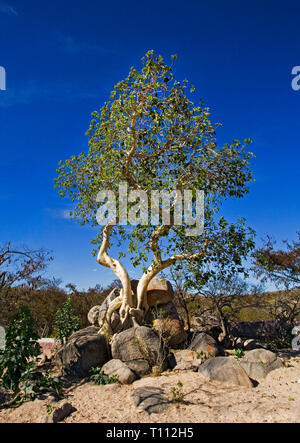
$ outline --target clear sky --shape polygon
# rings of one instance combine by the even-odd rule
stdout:
[[[0,92],[0,148],[1,152],[0,197],[0,243],[9,241],[35,248],[43,247],[52,250],[55,259],[49,269],[49,273],[84,288],[111,281],[114,275],[98,265],[92,256],[89,241],[94,235],[89,228],[81,227],[66,217],[71,203],[60,198],[52,186],[58,162],[87,149],[87,138],[84,134],[88,128],[91,111],[100,108],[117,82],[126,77],[131,66],[140,67],[140,60],[147,50],[153,49],[168,62],[171,54],[178,54],[174,75],[180,80],[186,78],[197,88],[194,97],[203,98],[206,105],[210,107],[212,122],[220,122],[224,125],[219,131],[220,143],[237,139],[252,138],[251,150],[257,155],[253,167],[256,182],[251,185],[251,193],[241,200],[231,202],[224,206],[224,215],[233,219],[243,216],[257,233],[257,245],[267,233],[278,239],[294,239],[300,227],[299,167],[300,91],[294,91],[291,86],[293,67],[300,65],[300,1],[253,0],[141,1],[53,0],[49,2],[37,0],[0,0],[0,65],[6,69],[7,89]],[[131,277],[139,277],[135,269]]]

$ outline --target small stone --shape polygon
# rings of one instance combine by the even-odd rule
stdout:
[[[245,356],[239,361],[241,365],[251,379],[258,381],[266,377],[268,373],[276,369],[284,367],[284,366],[280,358],[278,358],[276,354],[268,350],[262,349],[255,349],[250,351],[247,351]]]
[[[190,345],[189,349],[195,351],[199,354],[202,352],[206,354],[206,357],[214,357],[220,354],[220,350],[218,345],[214,338],[209,335],[205,333],[200,333],[195,336]]]
[[[63,402],[59,407],[55,408],[51,414],[47,417],[47,423],[56,423],[60,421],[61,421],[72,413],[75,409],[69,402]]]
[[[131,384],[137,378],[133,371],[128,367],[125,363],[118,359],[112,359],[102,366],[101,371],[103,373],[109,376],[116,375],[118,379],[119,382],[123,384]]]
[[[168,399],[164,392],[161,388],[147,386],[136,388],[132,395],[134,404],[138,409],[140,411],[144,411],[150,414],[153,413],[159,413],[163,412],[167,409],[168,405]]]
[[[247,374],[240,364],[234,359],[229,357],[216,357],[207,360],[199,367],[198,372],[202,374],[207,380],[212,381],[218,381],[246,387],[248,388],[253,387],[253,385]]]

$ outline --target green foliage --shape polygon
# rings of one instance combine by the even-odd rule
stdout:
[[[59,339],[62,341],[69,338],[73,333],[80,329],[81,326],[79,317],[75,313],[73,308],[72,303],[71,297],[68,297],[64,304],[58,309],[55,315],[55,331]]]
[[[38,386],[42,388],[53,390],[57,395],[61,395],[63,391],[61,380],[57,377],[53,376],[53,372],[52,370],[48,370],[42,377],[38,379]]]
[[[235,359],[237,360],[241,359],[244,355],[244,351],[241,349],[235,349],[233,354]]]
[[[6,388],[15,391],[18,387],[19,383],[21,379],[27,371],[32,369],[34,363],[32,359],[36,358],[40,353],[40,347],[37,341],[38,337],[34,329],[33,320],[30,314],[28,307],[23,306],[18,314],[14,316],[9,327],[6,331],[6,340],[5,349],[0,354],[0,372],[1,384]]]
[[[34,400],[42,391],[47,390],[52,391],[59,396],[62,394],[63,390],[61,380],[57,377],[53,377],[51,369],[43,375],[37,372],[35,368],[29,367],[22,375],[19,382],[19,388],[14,400],[15,403],[20,404],[26,400]]]
[[[0,352],[0,385],[14,392],[14,397],[13,401],[19,404],[25,400],[32,400],[44,389],[49,389],[60,395],[62,391],[61,381],[56,377],[52,377],[50,370],[43,375],[37,371],[36,366],[38,359],[37,357],[40,353],[40,347],[37,341],[38,337],[34,329],[33,319],[27,306],[23,306],[18,313],[13,318],[6,332],[6,342],[5,349]]]
[[[46,407],[46,411],[49,416],[52,412],[53,412],[54,408],[52,404],[47,404]]]
[[[205,360],[208,358],[206,352],[202,350],[202,351],[199,352],[197,356],[198,359]]]
[[[101,368],[100,367],[96,367],[91,369],[92,374],[89,378],[89,380],[97,385],[105,385],[114,383],[118,383],[119,380],[118,379],[117,375],[108,376],[107,374],[99,372],[101,371]]]
[[[171,401],[175,403],[182,403],[184,402],[184,398],[183,385],[181,381],[178,381],[177,385],[176,387],[172,387],[170,391],[171,397]]]

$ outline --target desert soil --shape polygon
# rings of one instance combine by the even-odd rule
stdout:
[[[63,401],[68,401],[74,407],[74,411],[61,422],[68,423],[97,423],[101,422],[110,423],[180,423],[227,422],[232,423],[243,422],[300,423],[300,355],[292,355],[287,352],[279,354],[287,366],[273,371],[255,387],[248,389],[218,382],[207,382],[200,373],[189,371],[183,371],[179,373],[167,372],[157,377],[147,376],[129,385],[114,384],[103,386],[98,386],[89,382],[82,382],[72,386],[65,392],[64,399],[56,403],[51,397],[27,402],[16,408],[8,408],[0,409],[0,423],[38,423],[45,422],[47,418],[47,404],[51,404],[55,407],[59,406]],[[134,403],[132,395],[136,388],[145,386],[158,387],[163,389],[166,395],[170,400],[165,410],[159,413],[148,413],[137,408]],[[184,402],[180,403],[172,402],[171,388],[177,387],[177,381],[181,381],[184,394]]]

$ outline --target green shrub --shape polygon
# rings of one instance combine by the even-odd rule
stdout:
[[[46,389],[54,392],[59,396],[63,393],[62,383],[58,377],[53,377],[51,370],[47,371],[43,376],[33,368],[28,368],[22,375],[19,384],[19,388],[17,393],[14,398],[14,402],[21,403],[25,400],[34,400],[40,393]]]
[[[5,349],[0,352],[0,385],[7,389],[13,391],[13,402],[20,403],[25,400],[33,400],[44,388],[49,389],[60,395],[62,392],[62,386],[60,380],[56,377],[52,377],[50,371],[46,372],[44,375],[37,371],[36,366],[38,359],[37,357],[40,353],[40,346],[37,341],[38,337],[34,329],[34,323],[29,310],[28,306],[23,306],[17,314],[13,317],[9,326],[6,332],[6,340]]]
[[[57,311],[55,315],[55,332],[57,336],[62,342],[67,339],[75,332],[80,329],[81,325],[79,317],[77,317],[74,311],[72,304],[71,297],[68,297],[65,302]]]
[[[235,349],[233,354],[235,359],[237,360],[241,359],[244,355],[244,351],[241,349]]]
[[[101,371],[101,368],[100,367],[96,367],[91,369],[92,374],[89,378],[89,380],[98,385],[105,385],[113,383],[117,383],[119,381],[117,376],[116,375],[108,376],[107,374],[99,372]]]
[[[172,387],[170,391],[171,397],[171,401],[175,403],[182,403],[184,402],[184,398],[183,385],[181,381],[179,381],[178,380],[177,387]]]
[[[16,391],[23,374],[30,369],[32,369],[34,364],[34,360],[40,353],[40,347],[37,341],[38,337],[33,326],[33,321],[28,306],[23,306],[18,313],[13,317],[9,327],[6,331],[6,338],[5,349],[0,352],[0,377],[2,386],[8,389]]]

